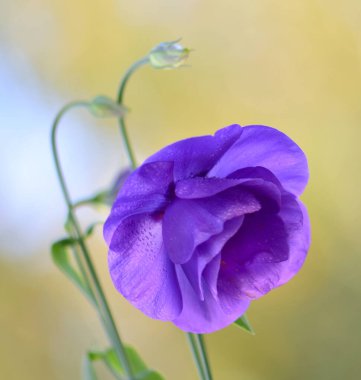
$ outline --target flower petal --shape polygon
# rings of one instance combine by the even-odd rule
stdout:
[[[263,209],[267,208],[271,212],[279,212],[281,205],[281,195],[284,191],[283,187],[274,174],[267,169],[262,167],[248,167],[236,171],[230,174],[227,178],[235,180],[243,181],[243,188],[251,190],[252,192],[261,203]]]
[[[239,232],[227,243],[222,252],[222,261],[219,276],[218,287],[220,298],[226,311],[228,308],[227,306],[232,298],[237,299],[256,299],[270,291],[272,288],[276,287],[280,277],[280,268],[277,263],[287,261],[289,253],[288,236],[283,220],[276,214],[259,212],[254,214],[247,215]]]
[[[242,128],[238,125],[232,125],[216,132],[214,136],[209,135],[191,138],[179,141],[168,146],[160,150],[145,161],[147,163],[158,161],[170,161],[174,162],[174,181],[195,176],[208,172],[219,158],[226,152],[242,133]]]
[[[280,207],[282,186],[274,175],[267,169],[260,167],[242,169],[233,173],[227,178],[215,178],[199,177],[177,181],[175,188],[175,193],[177,197],[184,199],[198,199],[211,197],[217,194],[222,193],[227,194],[226,190],[242,193],[251,192],[261,203],[263,207],[268,207],[274,211],[278,211]]]
[[[173,262],[178,264],[182,264],[188,261],[191,257],[196,246],[202,243],[208,239],[213,235],[221,232],[223,228],[223,221],[211,214],[205,209],[199,206],[195,200],[183,200],[177,199],[166,209],[163,220],[163,236],[165,248],[168,255]]]
[[[191,199],[204,198],[209,197],[235,186],[247,181],[247,179],[241,178],[243,179],[214,178],[200,177],[191,178],[177,181],[175,188],[175,193],[177,197],[184,199]]]
[[[225,313],[219,303],[218,299],[213,296],[207,285],[205,287],[204,301],[200,300],[189,283],[182,269],[179,265],[176,265],[176,269],[182,294],[183,308],[179,316],[172,321],[177,326],[182,330],[198,334],[209,333],[219,330],[227,326],[244,314],[250,303],[248,300],[236,300],[233,305],[232,309],[229,313]]]
[[[109,246],[114,233],[122,221],[126,218],[133,215],[148,213],[149,214],[153,213],[154,214],[161,213],[169,203],[169,202],[165,196],[160,194],[150,194],[150,195],[139,198],[119,197],[113,207],[109,216],[105,222],[103,229],[103,237]]]
[[[111,241],[108,259],[111,277],[118,291],[136,307],[152,318],[164,320],[172,320],[179,314],[182,308],[182,300],[174,266],[164,251],[162,239],[162,222],[153,218],[149,215],[144,214],[130,217],[124,220],[115,232]]]
[[[223,229],[224,222],[233,218],[260,210],[261,206],[260,202],[248,191],[238,187],[229,189],[214,196],[206,198],[185,200],[181,199],[175,199],[171,205],[167,208],[164,215],[163,234],[165,248],[172,261],[177,264],[184,264],[190,259],[196,247],[209,239],[214,235],[219,234]]]
[[[278,286],[279,286],[289,281],[301,268],[307,255],[309,249],[311,232],[310,229],[310,223],[306,208],[304,206],[301,202],[290,195],[283,195],[283,206],[279,215],[283,220],[287,230],[289,245],[290,247],[288,260],[279,264],[281,267],[280,276]]]
[[[135,198],[151,194],[166,194],[168,188],[172,181],[174,163],[169,161],[160,161],[156,162],[145,163],[129,175],[121,189],[118,195],[117,202],[119,197],[128,197]]]
[[[287,136],[281,132],[273,128],[259,125],[250,125],[242,128],[242,133],[238,140],[225,152],[208,174],[208,176],[225,177],[237,170],[248,167],[261,166],[269,170],[278,178],[285,190],[297,195],[301,194],[308,181],[308,167],[306,158],[299,146]]]
[[[109,245],[114,232],[122,221],[124,219],[132,215],[147,213],[154,213],[161,212],[169,202],[167,194],[169,190],[173,175],[173,162],[155,162],[143,165],[132,173],[126,180],[119,192],[113,206],[110,214],[104,225],[103,232],[105,241]]]
[[[196,203],[211,214],[224,221],[247,214],[256,212],[261,209],[261,204],[253,194],[247,189],[246,190],[241,184],[240,186],[231,188],[212,197],[194,200]]]
[[[217,291],[217,280],[219,268],[219,261],[217,258],[214,262],[215,257],[220,255],[222,249],[227,242],[238,230],[242,224],[244,216],[240,216],[232,219],[225,222],[223,230],[218,234],[213,236],[196,248],[190,260],[183,264],[182,268],[187,278],[200,299],[204,301],[203,282],[206,281],[208,286],[212,293],[216,295]],[[212,268],[207,268],[213,260]],[[218,263],[218,269],[217,266],[217,261]]]

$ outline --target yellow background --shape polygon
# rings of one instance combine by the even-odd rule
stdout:
[[[361,279],[360,231],[361,43],[361,2],[357,0],[274,0],[206,0],[99,1],[90,0],[0,0],[0,79],[1,178],[0,305],[0,378],[38,380],[80,379],[81,356],[90,347],[103,347],[106,342],[94,312],[81,295],[52,265],[49,253],[50,242],[61,236],[65,209],[52,167],[48,137],[52,117],[65,101],[102,94],[114,96],[121,75],[128,66],[159,42],[183,37],[183,44],[194,49],[189,60],[190,67],[172,71],[157,71],[146,66],[131,79],[125,101],[131,111],[127,120],[130,136],[139,161],[166,144],[178,139],[200,134],[209,134],[230,123],[270,125],[286,133],[300,145],[308,156],[311,175],[309,186],[302,198],[309,210],[313,233],[312,247],[304,268],[291,282],[252,304],[248,314],[257,334],[251,337],[233,326],[206,337],[216,380],[318,380],[359,379],[361,368]],[[170,324],[149,319],[125,302],[114,290],[107,272],[105,247],[99,230],[91,242],[92,251],[123,338],[137,348],[147,363],[171,380],[196,379],[196,373],[182,333]],[[86,196],[110,182],[117,170],[126,165],[115,121],[96,122],[81,111],[75,111],[64,122],[60,138],[64,161],[75,197]],[[106,210],[99,213],[82,212],[82,220],[105,218]]]

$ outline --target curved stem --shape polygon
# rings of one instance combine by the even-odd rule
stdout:
[[[123,98],[125,90],[127,84],[129,79],[133,73],[135,71],[142,66],[148,63],[149,62],[149,58],[148,57],[144,57],[135,62],[133,65],[131,65],[125,73],[120,83],[120,84],[117,97],[117,101],[119,104],[123,104]]]
[[[67,111],[73,108],[81,106],[88,106],[87,102],[80,101],[78,102],[72,102],[63,107],[57,115],[52,125],[51,138],[52,152],[56,168],[57,175],[59,180],[62,192],[68,209],[69,219],[73,227],[78,243],[91,278],[93,283],[98,303],[100,307],[97,311],[107,333],[108,337],[112,344],[123,367],[128,379],[132,380],[133,378],[132,371],[126,355],[126,351],[118,333],[116,326],[96,272],[94,267],[87,247],[84,241],[80,225],[74,212],[73,206],[60,163],[57,147],[56,138],[56,134],[60,120]]]
[[[137,61],[131,66],[129,68],[124,75],[121,81],[118,92],[117,99],[118,104],[123,104],[123,98],[125,89],[129,79],[133,73],[135,71],[142,66],[149,62],[149,58],[145,57]],[[136,162],[135,158],[129,139],[125,124],[124,117],[120,117],[119,122],[120,130],[121,134],[132,169],[136,169]]]

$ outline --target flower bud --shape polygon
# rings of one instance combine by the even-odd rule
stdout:
[[[175,41],[161,43],[151,50],[149,54],[149,59],[150,63],[154,68],[161,69],[170,69],[177,68],[183,65],[190,53],[190,49],[184,47],[179,43],[180,39]]]

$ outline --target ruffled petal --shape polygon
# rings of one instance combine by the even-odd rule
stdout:
[[[236,186],[246,181],[243,177],[241,180],[237,179],[214,178],[200,177],[195,177],[197,178],[192,178],[181,180],[176,183],[175,189],[175,193],[177,197],[184,199],[191,199],[204,198],[209,197],[228,189]]]
[[[222,260],[218,283],[219,295],[222,305],[227,311],[235,299],[256,299],[273,289],[287,282],[300,270],[306,257],[310,242],[310,226],[307,212],[303,205],[291,194],[283,193],[282,198],[282,208],[278,214],[271,214],[265,217],[262,213],[248,216],[239,232],[231,239],[222,252]]]
[[[227,242],[239,229],[243,222],[244,216],[240,216],[232,219],[225,222],[223,230],[218,234],[213,236],[205,242],[199,245],[195,250],[190,260],[183,264],[182,268],[189,282],[200,299],[204,300],[203,282],[206,282],[213,295],[217,295],[217,279],[218,275],[221,250]]]
[[[214,136],[209,135],[205,136],[191,138],[179,141],[160,150],[145,161],[147,163],[158,161],[169,161],[174,162],[174,181],[181,179],[192,177],[206,173],[210,170],[221,156],[228,150],[241,134],[243,129],[238,125],[232,125],[216,132]]]
[[[164,210],[169,203],[169,201],[163,194],[152,194],[139,198],[119,197],[117,201],[114,205],[109,216],[105,222],[103,229],[103,235],[106,242],[109,245],[115,231],[124,219],[130,216],[146,213],[151,213],[156,215]]]
[[[115,232],[111,240],[110,249],[108,257],[110,272],[113,282],[118,291],[136,307],[150,317],[163,320],[172,320],[179,314],[182,308],[182,300],[175,269],[164,250],[162,238],[162,222],[149,215],[144,214],[130,217],[124,220]]]
[[[189,283],[181,267],[177,264],[176,268],[182,295],[183,303],[183,308],[179,316],[175,319],[172,322],[182,330],[198,334],[209,333],[222,329],[232,323],[242,315],[243,315],[250,303],[248,300],[236,300],[233,305],[233,308],[227,313],[223,310],[217,298],[213,296],[207,285],[205,286],[204,293],[204,301],[200,300]]]
[[[223,221],[217,217],[211,214],[205,209],[197,204],[195,200],[183,200],[177,199],[166,209],[163,220],[163,236],[165,248],[168,255],[173,262],[178,264],[182,264],[188,261],[191,257],[196,246],[206,241],[213,235],[220,233],[223,228]]]
[[[261,202],[262,208],[274,213],[279,211],[281,206],[281,195],[284,191],[284,190],[281,184],[274,174],[267,169],[262,167],[248,167],[236,171],[228,175],[227,179],[242,181],[243,186],[242,187],[251,191],[257,198]]]
[[[287,260],[289,256],[289,248],[287,231],[283,221],[277,214],[272,214],[260,212],[255,214],[247,215],[239,232],[227,243],[222,252],[222,260],[218,283],[218,290],[221,301],[225,310],[228,310],[228,305],[233,303],[233,299],[246,299],[250,300],[258,298],[277,286],[282,269],[276,264]]]
[[[186,200],[182,199],[175,199],[172,203],[166,210],[164,215],[163,232],[163,237],[166,251],[173,262],[177,264],[183,264],[190,260],[196,247],[222,231],[224,222],[233,218],[260,210],[261,206],[260,202],[248,191],[241,188],[231,188],[212,197]]]
[[[173,171],[174,163],[169,161],[161,161],[157,162],[145,163],[133,172],[126,180],[119,193],[115,203],[116,205],[120,197],[138,198],[152,194],[166,194],[173,179]]]
[[[237,187],[233,187],[212,197],[194,200],[199,206],[206,210],[211,214],[224,221],[243,215],[258,212],[261,208],[261,202],[248,190],[241,185]]]
[[[222,156],[207,175],[224,178],[233,172],[242,168],[260,166],[269,170],[278,178],[285,190],[299,196],[303,192],[308,180],[308,169],[307,160],[303,152],[296,143],[283,133],[273,128],[259,125],[246,126],[242,128],[242,133],[239,138]]]
[[[274,211],[279,211],[281,200],[281,194],[284,190],[275,176],[267,169],[260,167],[242,169],[230,174],[228,178],[215,178],[199,177],[188,179],[178,181],[175,186],[175,193],[177,197],[184,199],[195,199],[210,198],[215,199],[214,196],[220,193],[225,195],[233,192],[243,194],[246,192],[251,193],[261,202],[262,207],[266,207]]]
[[[124,219],[130,216],[145,213],[161,213],[169,203],[169,192],[171,189],[173,174],[173,162],[154,162],[143,165],[129,175],[127,179],[121,188],[114,203],[110,214],[104,225],[103,232],[104,238],[108,245],[109,245],[114,232],[122,221]]]
[[[283,205],[280,215],[287,229],[289,245],[289,257],[287,261],[280,263],[281,268],[280,273],[280,277],[277,285],[279,286],[289,281],[301,268],[305,260],[310,245],[311,237],[310,223],[307,211],[302,203],[289,194],[285,194],[282,201]]]

